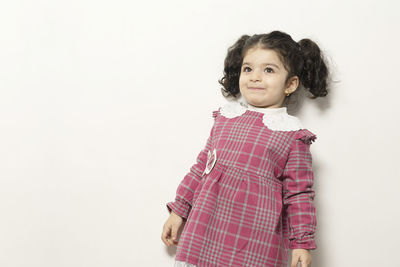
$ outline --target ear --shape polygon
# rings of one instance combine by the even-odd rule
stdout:
[[[298,88],[299,84],[299,80],[298,76],[293,76],[288,80],[287,85],[285,91],[285,93],[292,93]]]

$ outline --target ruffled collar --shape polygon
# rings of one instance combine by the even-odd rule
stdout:
[[[263,122],[265,126],[272,130],[283,131],[293,131],[303,129],[303,126],[300,120],[296,117],[288,114],[286,107],[274,108],[262,108],[253,106],[247,103],[247,102],[243,96],[240,96],[239,98],[229,102],[221,107],[220,111],[221,115],[227,118],[232,118],[240,116],[249,111],[255,114],[260,114],[261,112]]]

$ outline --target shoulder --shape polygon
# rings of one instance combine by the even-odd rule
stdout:
[[[226,118],[232,118],[237,117],[242,115],[246,112],[247,108],[243,105],[241,104],[237,101],[228,101],[228,102],[220,106],[216,109],[212,111],[212,117],[216,118],[218,115],[219,114]]]
[[[306,129],[299,118],[285,112],[283,113],[275,114],[271,115],[267,114],[262,114],[262,121],[265,126],[271,130],[295,133],[294,135],[298,139],[308,142],[315,140],[316,138],[315,134]],[[234,118],[242,115],[246,112],[247,108],[242,102],[238,101],[229,101],[217,109],[212,111],[212,117],[216,118],[219,114],[226,118]]]
[[[288,114],[282,113],[284,114],[275,115],[271,116],[267,114],[263,114],[263,121],[264,125],[273,130],[280,131],[297,131],[303,129],[303,126],[299,118],[296,117]]]
[[[247,108],[246,106],[245,106],[241,103],[237,101],[229,101],[223,105],[219,108],[219,113],[223,116],[227,118],[233,118],[239,116],[240,116],[246,112]]]

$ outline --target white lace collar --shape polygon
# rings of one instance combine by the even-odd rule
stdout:
[[[286,107],[274,108],[262,108],[253,106],[247,103],[243,96],[240,96],[239,98],[233,101],[229,101],[228,103],[221,107],[220,111],[221,115],[227,118],[232,118],[243,115],[247,110],[258,112],[263,114],[263,121],[264,125],[273,130],[284,131],[292,131],[296,130],[303,129],[303,126],[301,122],[297,117],[289,115]]]

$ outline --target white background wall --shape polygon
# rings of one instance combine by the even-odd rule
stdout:
[[[64,267],[79,266],[173,266],[175,248],[168,248],[161,242],[161,231],[168,214],[165,204],[174,199],[176,187],[187,172],[204,144],[212,123],[211,112],[224,103],[217,80],[221,78],[226,50],[243,34],[267,33],[273,30],[281,30],[290,34],[296,42],[304,37],[316,41],[328,58],[336,82],[326,99],[307,101],[297,115],[318,138],[312,147],[318,219],[317,250],[312,251],[313,267],[395,266],[398,262],[399,214],[399,94],[399,3],[395,1],[195,1],[111,1],[87,0],[53,1],[49,0],[27,1],[0,1],[0,266]]]

